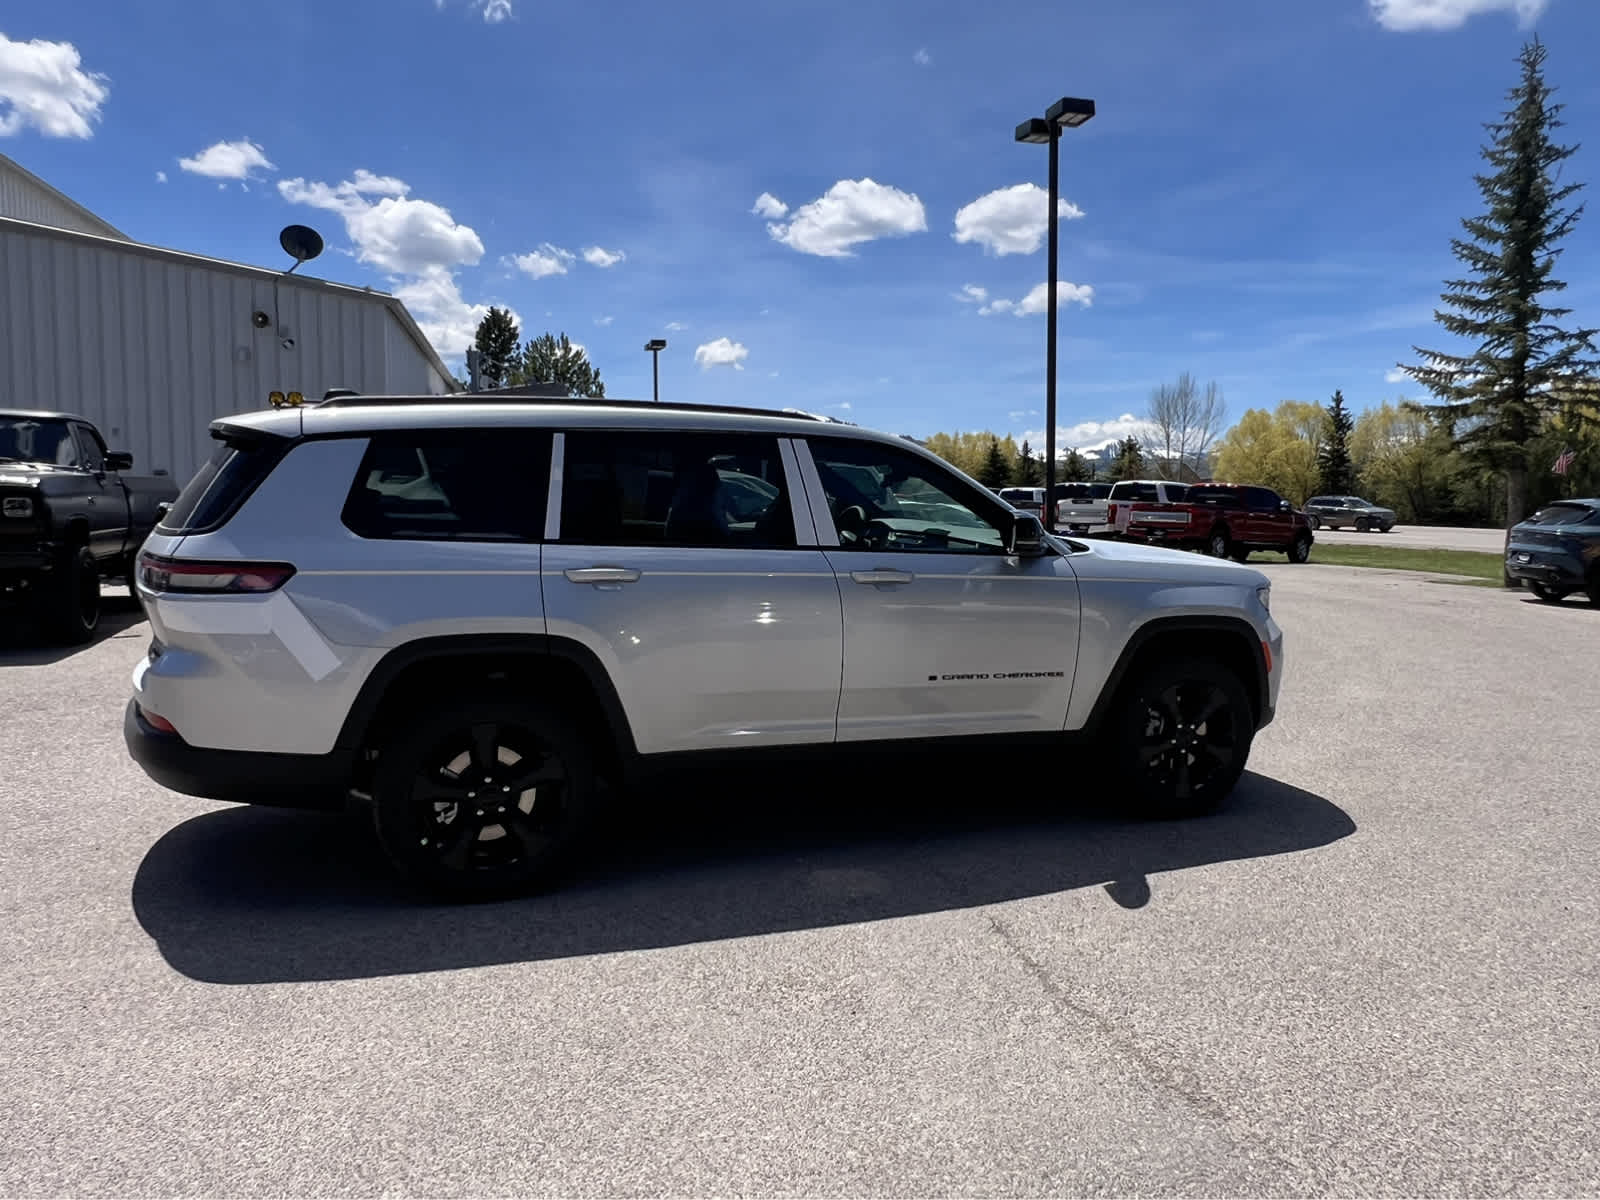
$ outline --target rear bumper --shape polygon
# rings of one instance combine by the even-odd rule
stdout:
[[[1505,564],[1507,574],[1513,578],[1573,589],[1582,588],[1585,584],[1584,564],[1577,557],[1544,549],[1513,546],[1507,553]],[[1527,561],[1520,561],[1519,556],[1526,556]]]
[[[341,808],[353,777],[354,752],[336,750],[324,756],[210,749],[192,746],[179,735],[157,730],[145,720],[136,700],[130,700],[124,714],[123,731],[129,754],[153,781],[182,794],[219,801],[290,808],[331,810]]]

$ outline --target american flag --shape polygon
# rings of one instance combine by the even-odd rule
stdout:
[[[1552,466],[1553,473],[1563,476],[1567,474],[1576,457],[1575,452],[1568,448],[1563,448]]]

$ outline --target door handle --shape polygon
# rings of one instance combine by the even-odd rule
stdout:
[[[641,574],[640,570],[621,567],[597,566],[586,568],[565,570],[564,575],[571,583],[596,585],[632,583],[640,580]]]
[[[885,568],[851,572],[851,577],[854,582],[865,585],[906,584],[912,583],[915,577],[912,572]]]

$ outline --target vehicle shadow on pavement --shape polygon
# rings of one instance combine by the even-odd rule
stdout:
[[[103,598],[99,625],[90,641],[77,645],[53,645],[45,643],[32,621],[20,619],[11,622],[0,612],[0,668],[11,666],[41,666],[63,661],[121,634],[144,621],[143,611],[132,597],[107,594]]]
[[[1090,806],[1066,809],[1057,797],[1073,773],[1064,763],[1040,780],[1006,768],[971,779],[914,772],[813,779],[810,791],[722,773],[666,785],[638,797],[626,820],[615,820],[586,864],[556,890],[524,899],[473,905],[444,905],[415,895],[391,876],[365,832],[342,817],[241,807],[208,813],[172,829],[146,854],[132,887],[134,913],[172,967],[195,980],[228,984],[349,979],[638,950],[954,910],[1103,884],[1112,901],[1134,909],[1150,900],[1149,875],[1213,863],[1303,851],[1345,838],[1357,828],[1346,812],[1319,796],[1249,773],[1220,812],[1207,818],[1167,823],[1132,821]]]

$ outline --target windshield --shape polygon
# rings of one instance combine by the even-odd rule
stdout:
[[[32,462],[59,465],[74,465],[77,461],[77,447],[65,420],[46,419],[14,416],[0,416],[0,461]]]

